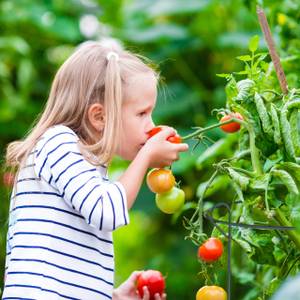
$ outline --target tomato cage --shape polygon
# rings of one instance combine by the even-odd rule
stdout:
[[[231,223],[231,208],[227,203],[221,202],[216,204],[211,208],[206,211],[203,215],[207,220],[211,222],[211,224],[219,230],[227,239],[227,282],[226,286],[227,290],[228,300],[232,299],[231,298],[231,255],[232,233],[232,227],[236,227],[252,229],[265,230],[278,230],[282,231],[291,230],[295,230],[295,227],[289,226],[283,226],[265,225],[237,223]],[[228,212],[228,221],[225,221],[217,219],[212,216],[215,209],[221,208],[221,207],[225,208]],[[217,224],[223,224],[228,226],[228,231],[227,233]]]

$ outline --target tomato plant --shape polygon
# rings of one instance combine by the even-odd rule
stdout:
[[[213,262],[219,259],[221,256],[223,252],[223,244],[221,240],[217,238],[213,237],[211,237],[200,246],[198,250],[198,257],[202,259],[203,261],[208,262]]]
[[[227,124],[221,125],[220,127],[224,132],[228,133],[232,133],[236,132],[240,130],[240,123],[234,121]],[[243,120],[243,118],[241,114],[239,113],[233,113],[226,115],[221,118],[220,122],[222,122],[222,123],[232,119],[233,118],[234,118],[238,119]]]
[[[220,236],[229,231],[229,220],[236,225],[231,228],[232,249],[249,258],[248,269],[234,256],[229,256],[236,268],[233,275],[238,280],[243,281],[245,275],[262,282],[263,277],[269,278],[263,289],[256,287],[248,299],[262,299],[273,294],[279,283],[292,274],[297,274],[300,270],[300,232],[295,229],[300,229],[300,89],[290,88],[287,93],[281,91],[277,82],[274,71],[270,72],[270,63],[265,61],[267,53],[256,53],[260,39],[256,36],[250,40],[249,46],[250,54],[238,57],[245,65],[245,70],[231,74],[219,74],[227,80],[226,90],[226,107],[217,110],[225,116],[217,123],[205,128],[200,128],[182,139],[195,138],[200,142],[204,139],[204,133],[220,126],[225,132],[237,132],[236,140],[232,142],[232,135],[227,135],[222,144],[231,146],[234,150],[231,155],[211,164],[213,169],[207,180],[199,185],[198,194],[199,198],[194,212],[190,218],[184,218],[184,224],[188,232],[187,238],[200,247],[198,254],[201,259],[202,274],[206,285],[218,276],[217,271],[202,263],[212,261],[221,255],[221,248],[217,249],[213,256],[209,256],[209,252],[205,246],[207,238],[203,228],[203,216],[207,216],[204,203],[206,198],[214,192],[223,192],[214,187],[220,180],[228,182],[226,188],[232,192],[232,198],[227,204],[229,209],[223,214],[216,214],[216,218],[220,224],[213,228],[212,236]],[[207,159],[213,157],[215,151],[221,152],[222,142],[216,142],[198,158],[197,166],[200,170]],[[249,224],[256,225],[256,229],[250,229]],[[241,74],[247,78],[240,79]],[[258,225],[266,228],[261,230]],[[283,230],[278,234],[278,228]]]
[[[203,287],[199,289],[196,295],[196,300],[225,300],[227,299],[227,295],[226,291],[222,288],[218,286],[203,286]]]
[[[185,200],[185,194],[183,190],[176,187],[173,187],[171,190],[165,193],[160,194],[156,194],[156,198],[155,199],[157,207],[162,211],[167,214],[172,214],[176,212],[181,209],[184,204]]]
[[[175,183],[175,178],[173,175],[171,170],[165,169],[152,169],[147,175],[146,181],[149,188],[152,192],[157,193],[164,193],[170,190],[174,187]]]
[[[150,300],[155,300],[154,295],[157,293],[161,295],[163,294],[165,287],[165,282],[164,278],[160,272],[155,270],[146,270],[148,271],[144,271],[141,275],[140,274],[137,280],[137,290],[141,298],[143,298],[144,294],[143,289],[144,286],[147,286],[148,289],[150,294]]]
[[[181,137],[179,136],[181,135],[176,134],[174,135],[173,135],[167,138],[168,141],[172,143],[181,143],[182,141]],[[148,139],[150,138],[162,130],[162,128],[158,126],[156,127],[155,127],[148,132]]]

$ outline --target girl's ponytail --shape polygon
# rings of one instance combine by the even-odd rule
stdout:
[[[121,112],[122,106],[122,83],[120,71],[119,58],[118,54],[115,52],[109,52],[106,57],[107,59],[107,65],[104,83],[104,96],[105,116],[110,116],[110,118],[105,117],[105,124],[104,129],[105,133],[103,136],[103,145],[110,145],[110,148],[106,149],[107,153],[103,153],[108,160],[112,159],[111,154],[116,152],[116,143],[109,143],[109,139],[116,139],[117,141],[120,139],[122,118]]]

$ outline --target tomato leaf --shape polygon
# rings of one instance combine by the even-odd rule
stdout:
[[[259,37],[260,36],[257,35],[253,36],[250,40],[249,45],[249,49],[251,52],[255,52],[258,48],[259,42]]]

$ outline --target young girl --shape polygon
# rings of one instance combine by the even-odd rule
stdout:
[[[148,140],[147,132],[153,128],[152,113],[156,103],[156,88],[158,77],[154,70],[144,63],[139,57],[121,49],[107,48],[97,42],[86,42],[78,47],[60,68],[55,76],[45,110],[34,127],[23,140],[11,143],[7,150],[7,165],[14,167],[18,170],[11,200],[9,224],[7,241],[6,276],[3,299],[36,299],[40,300],[63,299],[139,299],[133,291],[136,272],[118,289],[113,292],[114,276],[114,265],[112,231],[129,223],[128,211],[133,205],[148,167],[165,167],[177,160],[180,152],[188,149],[187,144],[172,144],[165,139],[176,133],[174,129],[166,127],[156,135]],[[132,161],[128,168],[117,182],[110,182],[107,176],[107,166],[114,155],[118,155],[124,159]],[[144,299],[150,299],[146,290]]]

